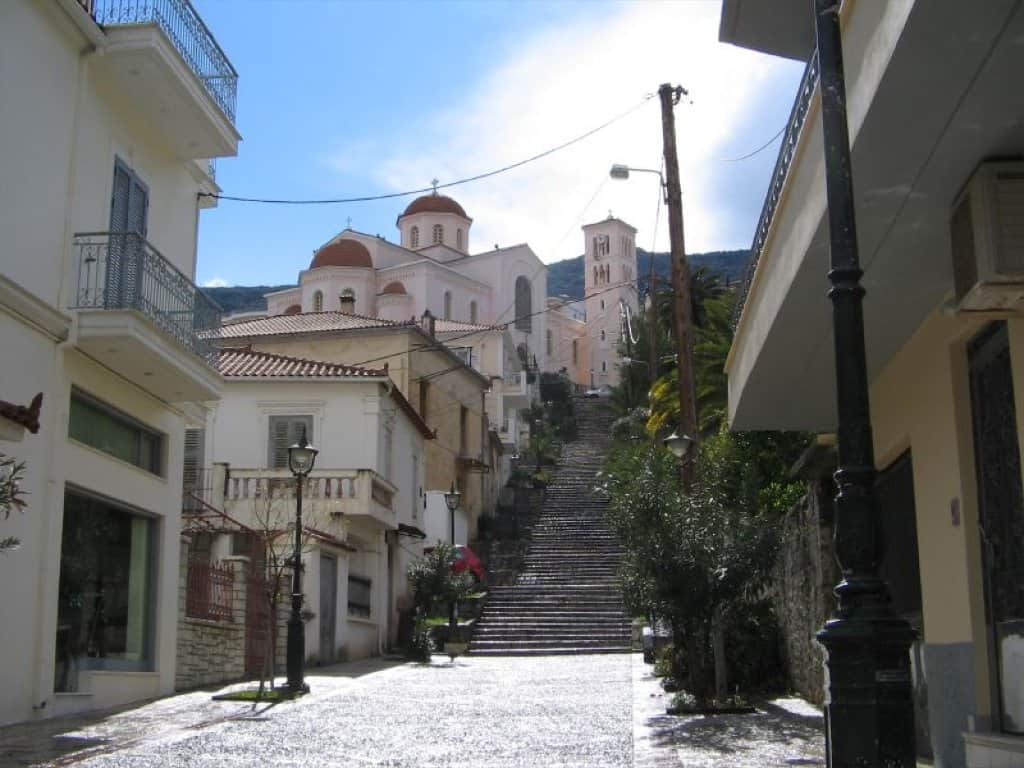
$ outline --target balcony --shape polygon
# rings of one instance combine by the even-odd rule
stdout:
[[[843,3],[841,9],[858,241],[865,296],[864,317],[869,381],[875,378],[928,317],[939,310],[953,285],[950,228],[951,205],[979,163],[987,158],[1012,158],[1024,153],[1021,132],[1007,129],[1024,120],[1024,94],[1006,86],[1021,66],[1019,47],[1010,42],[1024,33],[1024,12],[979,14],[972,4]],[[799,86],[751,248],[751,263],[739,296],[735,336],[727,364],[730,423],[735,430],[794,429],[825,432],[835,429],[835,366],[830,303],[826,297],[829,242],[817,62],[812,56]]]
[[[346,521],[372,521],[389,529],[396,529],[397,523],[393,502],[397,488],[373,470],[341,470],[324,469],[313,471],[306,480],[303,490],[303,519],[313,527],[326,530]],[[271,504],[276,504],[289,515],[294,513],[296,484],[295,478],[288,469],[243,469],[227,468],[227,481],[223,485],[223,510],[227,515],[248,525]],[[213,498],[210,503],[217,508],[219,499]],[[345,538],[343,530],[338,537]]]
[[[221,382],[216,370],[216,346],[204,332],[218,328],[221,311],[184,275],[139,234],[103,232],[75,234],[76,274],[69,308],[77,310],[78,320],[77,347],[101,363],[170,403],[219,399]]]
[[[95,59],[95,65],[111,82],[127,103],[142,111],[153,129],[159,132],[181,158],[205,158],[237,154],[239,135],[234,126],[238,75],[215,39],[188,0],[94,0],[85,6],[104,30],[106,38],[102,56]]]
[[[528,408],[531,404],[531,393],[527,372],[516,371],[505,374],[502,384],[502,393],[506,407],[519,408]]]

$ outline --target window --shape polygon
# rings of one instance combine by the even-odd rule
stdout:
[[[549,328],[546,332],[546,352],[549,356],[553,354],[553,336],[552,332]]]
[[[426,422],[428,409],[429,389],[429,383],[421,379],[419,382],[419,416]]]
[[[314,292],[313,299],[313,311],[318,312],[323,311],[323,293],[318,290]]]
[[[114,233],[132,233],[145,238],[147,231],[148,209],[148,189],[141,180],[119,157],[115,161],[111,196],[110,231]],[[104,280],[105,299],[110,306],[134,305],[138,298],[141,254],[141,244],[138,237],[111,236]]]
[[[460,406],[459,434],[460,438],[459,456],[468,456],[468,409],[464,406]]]
[[[450,291],[445,291],[443,297],[443,313],[442,318],[445,320],[452,320],[452,296]]]
[[[354,289],[347,287],[340,292],[339,299],[339,303],[342,311],[348,313],[354,312],[356,300],[356,295]]]
[[[524,276],[520,276],[516,278],[514,296],[515,294],[515,329],[530,332],[532,328],[532,288],[529,280]]]
[[[419,230],[418,226],[413,226],[410,231],[410,248],[417,248],[419,245]]]
[[[414,453],[411,458],[412,474],[411,492],[410,496],[411,500],[411,519],[415,521],[418,517],[419,498],[422,494],[419,479],[419,456]]]
[[[572,353],[572,363],[577,365],[578,361],[578,341],[574,338],[571,345]]]
[[[470,316],[470,323],[474,324],[478,322],[478,316],[477,303],[475,300],[470,302],[469,308]]]
[[[389,428],[385,428],[383,438],[383,476],[390,481],[392,480],[393,464],[392,460],[393,452],[393,430]]]
[[[72,692],[79,690],[79,673],[91,670],[146,671],[152,670],[153,627],[153,564],[157,562],[153,521],[86,493],[69,489],[65,491],[62,528],[54,680],[55,691]]]
[[[593,285],[597,286],[598,282],[598,270],[596,266],[593,269]]]
[[[606,331],[602,329],[600,332],[600,339],[602,342],[606,341]]]
[[[464,236],[462,228],[457,228],[456,243],[458,250],[463,250],[464,245],[463,240]]]
[[[267,467],[275,469],[288,468],[288,447],[299,442],[304,434],[308,442],[313,443],[313,415],[287,415],[275,416],[271,415],[269,419],[268,452]]]
[[[607,370],[607,365],[606,361],[602,361],[601,366],[601,370],[604,374]]]
[[[157,475],[162,475],[163,435],[129,416],[77,389],[72,389],[69,416],[68,437]]]
[[[434,224],[432,232],[432,242],[435,244],[439,244],[443,243],[443,226],[439,224]]]
[[[185,429],[183,480],[183,489],[185,493],[183,503],[185,510],[193,510],[200,506],[198,499],[206,499],[204,478],[205,450],[205,429],[199,428]]]
[[[600,308],[602,311],[606,309],[605,301],[606,300],[602,299],[600,301]]]
[[[369,618],[372,612],[371,596],[372,592],[372,581],[367,578],[350,573],[348,580],[348,598],[347,609],[350,616]]]

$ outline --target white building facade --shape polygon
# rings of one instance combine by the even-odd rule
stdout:
[[[166,3],[168,16],[140,4],[114,18],[110,2],[11,0],[0,5],[0,70],[19,74],[0,79],[4,126],[0,143],[0,177],[8,181],[0,186],[0,346],[9,360],[0,376],[0,399],[15,407],[43,395],[36,425],[12,407],[0,408],[0,452],[25,464],[26,508],[0,523],[0,537],[18,537],[22,547],[0,556],[0,610],[6,618],[0,667],[0,724],[112,706],[173,691],[184,433],[187,423],[204,419],[202,403],[218,399],[221,381],[201,331],[219,324],[219,312],[194,286],[198,214],[216,188],[208,158],[235,155],[240,138],[234,126],[235,71],[200,21],[186,40],[167,34],[163,25],[199,20],[187,0]],[[187,52],[199,47],[209,53],[199,61]]]

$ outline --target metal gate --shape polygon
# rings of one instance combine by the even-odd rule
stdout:
[[[247,581],[245,640],[245,672],[247,676],[259,676],[263,669],[267,651],[272,642],[272,633],[274,629],[267,594],[267,584],[264,574],[258,571],[250,574]]]

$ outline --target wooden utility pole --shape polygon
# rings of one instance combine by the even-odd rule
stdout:
[[[677,346],[677,383],[680,411],[679,431],[693,440],[689,454],[683,460],[680,471],[684,489],[688,491],[693,482],[698,436],[694,373],[692,363],[693,356],[690,275],[685,250],[683,217],[673,107],[686,92],[681,86],[672,86],[667,83],[658,87],[661,106],[664,148],[666,205],[668,209],[673,303],[674,334]]]

